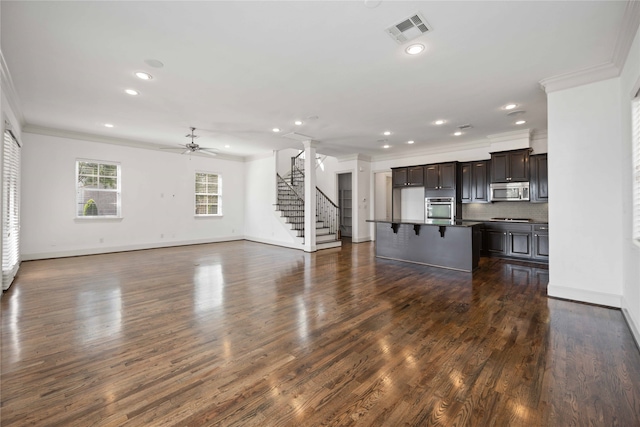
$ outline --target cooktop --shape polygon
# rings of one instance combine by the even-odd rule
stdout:
[[[531,222],[531,219],[525,218],[491,218],[491,221],[499,221],[518,222]]]

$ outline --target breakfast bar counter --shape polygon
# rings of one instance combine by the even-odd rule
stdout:
[[[375,249],[377,257],[397,260],[469,272],[477,267],[480,255],[481,233],[482,222],[466,221],[441,221],[435,220],[428,222],[417,220],[376,219],[367,221],[375,223],[376,234]]]

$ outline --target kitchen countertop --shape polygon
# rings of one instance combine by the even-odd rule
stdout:
[[[382,218],[384,219],[379,219],[367,220],[367,222],[385,223],[398,224],[436,226],[468,227],[471,227],[475,225],[479,225],[484,223],[484,221],[458,220],[454,221],[440,220],[433,220],[429,222],[425,222],[424,220],[398,219]]]
[[[487,219],[466,219],[462,221],[469,221],[485,223],[490,222],[500,223],[517,224],[548,224],[548,219],[547,221],[539,220],[531,220],[526,222],[512,221],[506,221]]]

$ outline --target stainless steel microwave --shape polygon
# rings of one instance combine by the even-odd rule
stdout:
[[[492,183],[490,186],[490,201],[529,201],[530,199],[529,182],[513,182],[509,183]]]

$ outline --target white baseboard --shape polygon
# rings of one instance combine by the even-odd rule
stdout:
[[[638,326],[631,315],[631,314],[626,306],[624,299],[623,300],[623,306],[621,311],[624,317],[634,339],[637,347],[640,349],[640,331]]]
[[[304,246],[300,243],[289,242],[285,242],[262,238],[245,236],[244,240],[260,243],[283,247],[300,250],[304,250]]]
[[[225,237],[179,241],[158,242],[143,244],[128,245],[108,247],[91,248],[83,249],[60,251],[36,253],[22,253],[20,258],[24,261],[57,258],[101,254],[105,253],[122,252],[158,248],[199,244],[226,242],[240,240],[245,240],[244,236],[231,236]]]
[[[352,243],[358,243],[367,242],[372,240],[370,236],[366,236],[368,237],[362,237],[358,238],[352,237]]]
[[[560,286],[556,286],[549,284],[547,288],[547,292],[548,296],[553,297],[570,300],[606,306],[617,308],[621,308],[621,295],[612,294],[590,291],[579,289]]]

